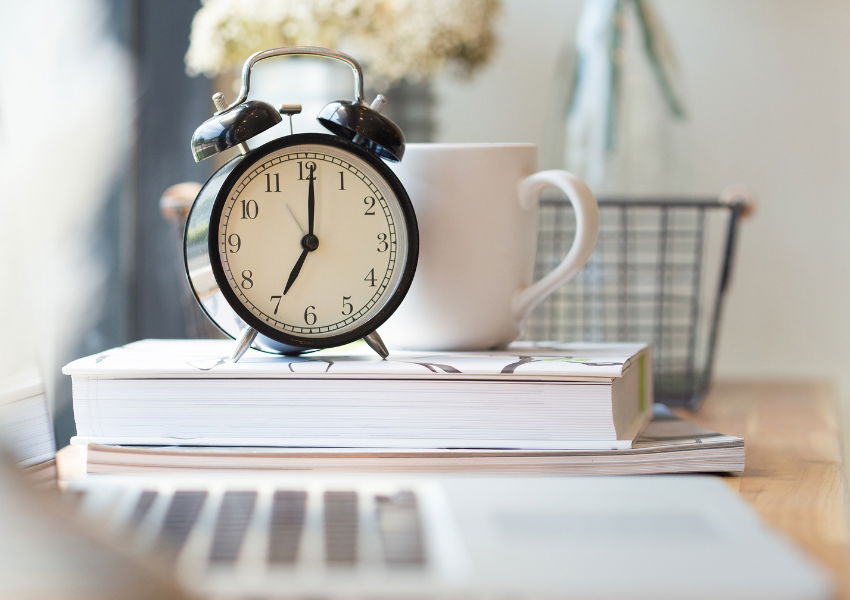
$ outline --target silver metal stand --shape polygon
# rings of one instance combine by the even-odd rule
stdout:
[[[384,343],[376,330],[363,338],[365,342],[369,345],[371,349],[381,356],[382,360],[388,358],[389,353]]]
[[[236,341],[236,345],[229,359],[232,362],[238,362],[245,353],[250,347],[258,333],[257,330],[247,326],[241,333],[239,337]]]

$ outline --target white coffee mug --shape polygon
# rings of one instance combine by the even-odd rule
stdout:
[[[582,181],[564,170],[537,171],[537,147],[532,144],[408,144],[402,161],[392,166],[413,201],[419,225],[420,251],[416,275],[404,302],[378,331],[390,349],[445,350],[485,350],[503,347],[519,337],[524,319],[537,304],[581,269],[594,249],[598,234],[598,206],[592,193]],[[549,186],[562,190],[575,210],[576,235],[570,249],[559,265],[538,281],[532,283],[537,241],[539,196]]]

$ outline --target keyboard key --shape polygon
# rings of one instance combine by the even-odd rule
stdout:
[[[418,499],[412,491],[401,491],[392,495],[382,495],[376,496],[376,513],[385,562],[389,567],[402,567],[421,566],[425,564],[424,545]]]
[[[269,563],[275,565],[285,564],[292,565],[296,561],[300,544],[304,521],[307,495],[305,491],[295,490],[278,490],[273,494],[270,524],[268,558]]]
[[[153,490],[144,490],[139,495],[132,511],[125,524],[126,531],[134,531],[139,525],[148,513],[158,496],[158,492]]]
[[[208,493],[204,491],[177,491],[173,495],[165,515],[159,535],[158,544],[165,553],[177,556],[188,538],[206,500]]]
[[[326,562],[330,564],[354,564],[357,560],[358,516],[358,501],[357,494],[352,491],[326,491],[324,495],[324,533]]]
[[[256,491],[228,491],[223,496],[216,521],[209,559],[211,563],[234,563],[238,558],[246,532],[254,512],[257,495]]]

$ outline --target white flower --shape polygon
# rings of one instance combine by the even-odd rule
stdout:
[[[249,55],[263,49],[292,45],[310,45],[348,50],[369,67],[371,75],[390,81],[432,77],[451,64],[469,73],[487,61],[495,45],[492,23],[499,7],[500,0],[325,0],[204,0],[193,21],[186,63],[188,72],[212,77],[240,66]]]

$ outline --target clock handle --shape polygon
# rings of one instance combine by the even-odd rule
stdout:
[[[217,114],[229,110],[246,101],[250,90],[250,77],[252,68],[257,62],[269,58],[281,56],[317,56],[342,61],[350,67],[354,76],[354,87],[355,103],[364,105],[362,68],[355,58],[341,52],[320,47],[302,46],[293,46],[268,49],[257,52],[249,57],[245,62],[242,69],[240,91],[238,97],[229,106],[219,109]]]
[[[592,192],[583,181],[567,171],[557,170],[549,170],[535,173],[519,183],[519,201],[522,208],[531,209],[537,205],[542,191],[548,187],[555,187],[563,191],[574,209],[576,221],[576,234],[570,249],[560,263],[546,275],[526,288],[517,292],[513,299],[512,306],[514,317],[517,323],[522,323],[532,309],[550,294],[573,277],[585,264],[592,254],[597,242],[599,225],[598,205]]]

